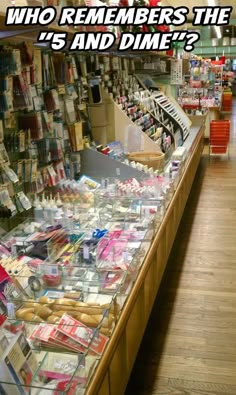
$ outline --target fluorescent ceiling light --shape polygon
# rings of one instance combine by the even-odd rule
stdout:
[[[222,38],[222,35],[220,26],[214,26],[216,34],[218,39]]]
[[[218,39],[222,38],[221,30],[219,26],[214,26],[216,34]],[[216,7],[217,5],[216,6],[216,1],[214,0],[208,0],[208,6],[212,7]]]

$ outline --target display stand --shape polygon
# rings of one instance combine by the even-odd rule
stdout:
[[[128,117],[119,107],[115,101],[106,93],[104,89],[101,88],[102,98],[102,103],[95,105],[89,105],[89,111],[91,115],[92,123],[92,130],[93,136],[95,141],[99,141],[99,143],[104,144],[115,140],[120,141],[123,146],[126,147],[128,135],[130,128],[135,128],[135,124]],[[141,128],[136,127],[137,130],[140,130],[140,150],[147,151],[160,152],[159,146],[141,130]]]

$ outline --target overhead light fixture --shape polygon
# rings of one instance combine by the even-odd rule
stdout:
[[[214,26],[215,31],[218,39],[221,39],[222,37],[221,28],[218,26]],[[208,0],[208,6],[212,7],[216,7],[217,5],[216,6],[216,1],[214,0]]]
[[[215,31],[218,39],[221,39],[222,37],[222,35],[220,26],[214,26]]]

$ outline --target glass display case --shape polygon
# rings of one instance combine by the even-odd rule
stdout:
[[[10,332],[10,327],[9,322],[5,321],[1,329],[1,342],[4,342],[5,348],[2,353],[0,362],[1,366],[0,372],[1,390],[1,394],[19,394],[23,395],[30,394],[34,395],[45,394],[51,395],[56,393],[65,394],[71,393],[83,395],[100,357],[95,354],[88,355],[74,353],[64,349],[60,354],[54,351],[34,350],[26,338],[24,333],[20,332],[14,333]],[[37,331],[37,336],[46,339],[50,337],[51,344],[62,344],[64,339],[63,330],[66,331],[67,327],[62,325],[62,331],[56,335],[54,328],[45,325],[37,328],[32,334],[32,338]],[[82,327],[76,329],[76,335],[86,338],[85,333],[82,332]],[[97,338],[90,340],[92,348],[96,349]]]
[[[58,208],[56,216],[61,209],[61,223],[52,222],[51,217],[43,216],[43,220],[37,221],[33,218],[29,218],[9,233],[2,239],[0,247],[0,262],[2,283],[1,292],[1,313],[5,320],[1,327],[2,331],[12,333],[23,333],[32,353],[41,358],[26,390],[24,384],[16,380],[14,387],[12,383],[5,383],[16,388],[16,393],[41,394],[44,389],[50,394],[60,388],[62,394],[70,389],[72,394],[84,394],[90,377],[100,365],[100,361],[115,332],[121,316],[143,269],[143,263],[150,252],[153,243],[178,186],[186,164],[187,153],[183,150],[174,154],[164,173],[143,180],[133,179],[123,180],[103,178],[89,194],[90,204],[83,207],[75,202],[71,207]],[[66,370],[61,371],[57,357],[59,352]],[[56,195],[59,200],[64,201],[63,197]],[[70,355],[71,364],[67,364]]]

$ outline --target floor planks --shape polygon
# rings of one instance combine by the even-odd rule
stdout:
[[[234,102],[233,113],[231,120],[231,138],[230,159],[219,157],[209,159],[205,149],[170,257],[165,275],[129,382],[125,395],[236,395],[236,102]]]

